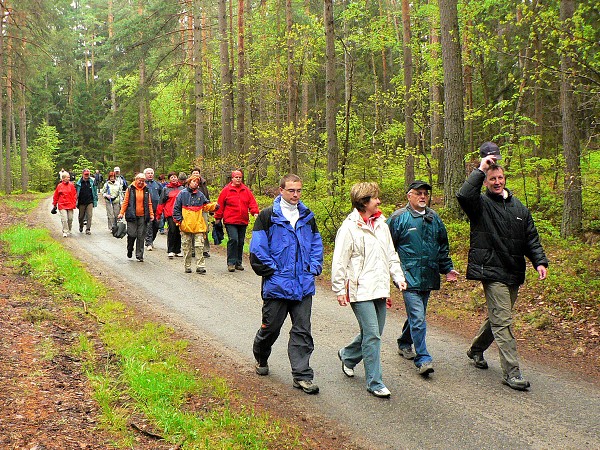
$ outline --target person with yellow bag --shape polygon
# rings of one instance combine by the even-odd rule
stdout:
[[[192,175],[186,181],[186,186],[177,196],[173,209],[173,218],[181,233],[181,240],[184,259],[184,267],[185,273],[191,273],[192,246],[195,246],[196,262],[196,273],[202,274],[206,274],[205,259],[203,254],[204,240],[205,234],[207,230],[207,225],[203,217],[203,212],[213,212],[219,209],[218,203],[214,202],[210,203],[205,196],[199,189],[200,177],[196,175]]]

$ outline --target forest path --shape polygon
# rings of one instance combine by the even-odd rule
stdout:
[[[270,359],[270,379],[281,383],[280,388],[298,396],[306,407],[342,424],[370,447],[380,449],[426,448],[496,449],[600,448],[600,387],[557,370],[523,361],[522,367],[532,386],[529,392],[517,392],[501,384],[501,371],[495,346],[485,354],[491,368],[485,371],[474,368],[466,357],[467,341],[431,326],[428,331],[428,348],[434,357],[435,373],[426,380],[416,373],[412,362],[404,360],[397,354],[395,339],[400,334],[404,316],[389,313],[382,344],[382,360],[384,381],[393,394],[389,400],[376,399],[365,390],[363,366],[358,365],[354,379],[347,379],[341,372],[337,351],[351,340],[359,329],[351,308],[339,308],[331,291],[320,287],[313,301],[313,333],[315,348],[311,361],[321,393],[310,397],[292,388],[287,349],[288,319]],[[187,325],[192,340],[204,337],[214,342],[253,372],[252,340],[261,321],[260,281],[247,264],[244,272],[227,273],[224,248],[210,253],[206,275],[184,274],[182,258],[169,260],[166,255],[166,236],[157,235],[154,251],[145,252],[143,264],[126,258],[125,240],[115,239],[108,231],[103,202],[95,209],[91,235],[79,234],[74,223],[75,234],[70,238],[57,237],[77,257],[100,272],[102,277],[112,277],[138,293],[163,321],[165,316]],[[47,224],[54,234],[60,230],[60,215],[52,215]],[[50,210],[50,200],[43,203],[44,212]]]

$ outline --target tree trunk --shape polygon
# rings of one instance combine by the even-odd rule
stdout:
[[[140,169],[146,166],[147,159],[146,148],[146,98],[147,94],[146,91],[145,58],[143,54],[139,66],[139,147],[140,145],[139,152],[140,157],[138,162],[140,165]],[[141,0],[138,1],[138,11],[139,15],[143,15],[143,4]]]
[[[21,77],[19,89],[19,100],[18,104],[19,114],[19,134],[20,148],[21,170],[21,192],[26,193],[28,189],[29,174],[28,173],[28,160],[27,137],[27,124],[26,115],[24,74],[23,71],[20,75]],[[24,71],[25,69],[23,64],[19,67]]]
[[[286,0],[286,7],[285,5],[286,17],[287,49],[287,80],[288,100],[287,123],[288,127],[290,127],[291,141],[289,144],[289,172],[298,174],[298,161],[296,140],[297,118],[297,112],[298,94],[296,80],[296,73],[294,63],[294,49],[296,44],[293,38],[293,21],[292,0]]]
[[[4,94],[4,63],[4,21],[0,21],[0,189],[4,188],[5,184],[5,161],[3,137],[3,122],[4,100],[3,102]],[[4,3],[0,1],[0,17],[5,17],[5,12]]]
[[[7,97],[6,102],[6,131],[5,170],[5,192],[7,195],[12,193],[12,170],[11,165],[12,143],[12,138],[11,140],[14,119],[13,114],[12,77],[12,54],[11,56],[12,48],[11,41],[7,40],[6,73],[6,93]]]
[[[444,203],[451,213],[458,216],[460,211],[455,195],[465,178],[464,162],[464,125],[462,63],[457,8],[457,0],[439,0],[440,14],[442,58],[444,73],[444,139],[445,159],[444,182]]]
[[[415,179],[415,159],[414,155],[417,150],[417,137],[414,130],[414,118],[415,104],[412,92],[413,65],[411,45],[410,16],[410,9],[409,0],[402,0],[403,48],[403,65],[405,96],[405,179],[405,188]]]
[[[205,119],[204,114],[203,70],[202,51],[202,21],[200,0],[193,0],[193,20],[194,31],[193,54],[194,86],[195,120],[195,157],[203,160],[205,156],[204,129],[204,123]]]
[[[111,140],[113,147],[116,143],[117,130],[115,121],[117,109],[116,94],[114,86],[114,81],[112,76],[109,81],[110,82],[111,110],[112,121],[111,126]],[[113,0],[108,0],[108,31],[109,41],[113,39],[114,33],[114,23]],[[114,163],[118,162],[114,158],[115,153],[114,152],[110,152],[113,158],[112,162]]]
[[[571,75],[575,72],[571,55],[575,52],[574,46],[568,45],[561,56],[561,102],[563,145],[563,152],[565,160],[564,199],[563,213],[561,227],[561,237],[572,237],[582,232],[582,201],[580,155],[580,146],[576,121],[577,111],[577,104],[574,92],[573,82]],[[571,39],[573,27],[572,19],[575,9],[575,0],[560,0],[560,18],[565,28],[564,33],[565,39]]]
[[[333,10],[333,0],[324,0],[324,21],[326,41],[326,90],[326,121],[327,143],[327,174],[330,179],[334,179],[338,169],[338,149],[336,124],[337,108],[335,57],[335,36]]]
[[[245,19],[246,13],[244,0],[238,0],[238,75],[237,79],[238,91],[238,97],[237,102],[238,106],[236,111],[237,115],[237,150],[239,155],[245,155],[247,149],[245,125],[246,119],[245,115],[246,111],[246,88],[245,71],[246,67],[245,44]]]
[[[440,44],[440,39],[438,30],[439,22],[435,16],[432,16],[430,29],[431,41],[431,58],[435,65],[430,69],[433,73],[430,85],[430,124],[431,128],[430,132],[431,150],[432,158],[436,160],[438,165],[438,186],[444,186],[444,162],[443,139],[444,128],[443,127],[443,91],[441,83],[438,81],[436,61],[439,59],[438,45]],[[438,3],[434,0],[430,0],[430,3]]]
[[[218,0],[218,20],[220,35],[220,55],[221,77],[221,113],[222,141],[221,156],[223,159],[232,154],[232,134],[233,108],[231,103],[232,87],[232,80],[230,68],[228,42],[227,0]],[[222,184],[225,184],[224,172],[222,175]]]

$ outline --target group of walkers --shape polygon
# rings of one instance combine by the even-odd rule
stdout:
[[[214,214],[216,228],[220,230],[224,227],[228,234],[227,253],[227,267],[229,272],[244,270],[242,259],[246,229],[249,222],[249,214],[258,215],[259,209],[252,191],[242,182],[243,174],[238,170],[231,172],[231,181],[221,191],[218,202],[211,203],[206,181],[200,174],[200,168],[192,169],[189,176],[185,173],[170,172],[165,183],[154,179],[155,173],[152,168],[146,168],[143,173],[138,173],[129,185],[122,175],[118,166],[108,173],[107,182],[100,188],[98,183],[104,179],[98,170],[92,178],[89,169],[83,169],[81,178],[75,183],[70,182],[72,174],[62,169],[59,174],[61,180],[55,189],[53,204],[61,214],[64,238],[70,236],[74,209],[79,208],[80,233],[86,226],[86,234],[91,234],[93,210],[98,204],[98,190],[105,201],[108,230],[112,232],[118,221],[124,219],[127,224],[127,257],[144,262],[144,251],[152,251],[159,230],[167,229],[167,258],[183,257],[185,273],[192,273],[192,258],[196,258],[195,271],[200,274],[206,274],[206,258],[210,257],[210,244],[208,238],[209,214]]]
[[[135,247],[136,260],[143,261],[144,248],[152,251],[161,216],[167,224],[167,258],[183,257],[185,273],[192,273],[192,258],[196,257],[195,273],[206,274],[205,258],[210,256],[207,235],[209,214],[214,214],[215,228],[225,227],[228,236],[227,253],[227,271],[245,270],[242,263],[244,238],[251,213],[255,218],[250,245],[250,263],[255,273],[261,277],[262,319],[253,342],[256,374],[269,375],[269,356],[288,314],[292,323],[287,345],[294,387],[310,395],[320,392],[309,361],[314,347],[311,329],[312,298],[315,294],[315,277],[321,274],[323,266],[323,245],[314,214],[301,200],[302,179],[290,173],[280,180],[279,193],[271,206],[260,210],[251,190],[242,183],[242,171],[232,171],[230,182],[222,189],[216,202],[210,202],[206,182],[197,168],[189,174],[170,172],[165,186],[153,180],[154,172],[151,168],[137,174],[129,187],[115,166],[101,192],[106,202],[109,229],[116,218],[127,220],[127,256],[131,258]],[[428,206],[432,187],[426,181],[416,180],[407,187],[407,204],[386,219],[380,210],[380,191],[377,183],[363,182],[353,185],[349,194],[353,209],[337,231],[331,269],[332,289],[340,306],[350,306],[358,322],[358,334],[337,353],[343,374],[353,379],[355,367],[362,361],[364,366],[366,390],[377,398],[389,398],[392,392],[384,385],[380,354],[387,309],[391,306],[391,281],[402,293],[407,316],[397,343],[399,355],[414,362],[418,374],[426,377],[434,372],[433,359],[426,346],[426,310],[431,291],[440,289],[440,274],[450,283],[459,277],[450,257],[447,231],[439,215]],[[512,326],[512,311],[520,285],[525,281],[526,255],[543,280],[547,275],[548,263],[530,212],[505,186],[504,170],[497,162],[501,157],[497,144],[486,142],[480,148],[481,163],[469,176],[457,194],[458,202],[470,220],[470,245],[466,278],[481,281],[489,314],[466,353],[477,369],[488,369],[484,353],[495,340],[499,349],[503,383],[516,390],[527,390],[531,384],[521,374]],[[92,208],[97,202],[96,188],[87,168],[74,186],[63,173],[52,202],[62,212],[64,237],[70,234],[73,208],[79,207],[80,232],[87,214],[87,234],[91,225]]]
[[[380,191],[377,183],[361,182],[351,187],[350,198],[353,209],[338,229],[332,261],[331,281],[339,306],[350,306],[357,320],[359,332],[347,345],[338,351],[342,373],[349,378],[355,377],[355,367],[362,361],[364,366],[366,390],[377,398],[390,398],[391,392],[383,382],[380,353],[387,309],[391,306],[390,281],[402,291],[407,317],[397,342],[399,355],[414,362],[418,374],[426,377],[434,372],[433,359],[426,347],[426,308],[431,291],[440,289],[440,275],[444,274],[449,282],[457,281],[458,274],[450,258],[447,231],[440,217],[428,205],[432,185],[418,179],[407,187],[407,205],[395,211],[387,221],[380,211]],[[512,326],[512,311],[520,285],[525,281],[526,255],[539,274],[540,281],[546,278],[548,263],[530,212],[505,186],[504,170],[496,161],[502,157],[496,144],[487,142],[480,147],[480,166],[472,172],[457,194],[458,201],[470,220],[471,234],[466,279],[482,281],[489,314],[466,354],[478,369],[488,369],[488,364],[483,355],[495,339],[499,349],[503,383],[516,390],[527,390],[531,384],[521,374]],[[263,300],[262,321],[253,342],[256,374],[269,375],[268,360],[286,317],[290,316],[292,324],[288,342],[288,351],[294,386],[309,394],[319,393],[309,361],[314,348],[311,327],[312,298],[315,293],[315,277],[321,273],[323,261],[323,246],[313,213],[301,202],[302,180],[294,174],[281,178],[278,195],[271,206],[262,210],[254,224],[250,246],[250,259],[253,270],[262,277],[261,292]]]

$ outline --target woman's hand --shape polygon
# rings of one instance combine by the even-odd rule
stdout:
[[[337,300],[340,306],[347,306],[349,302],[348,301],[346,295],[338,295],[337,298]]]
[[[391,297],[386,299],[386,306],[388,309],[392,307],[392,299]]]

